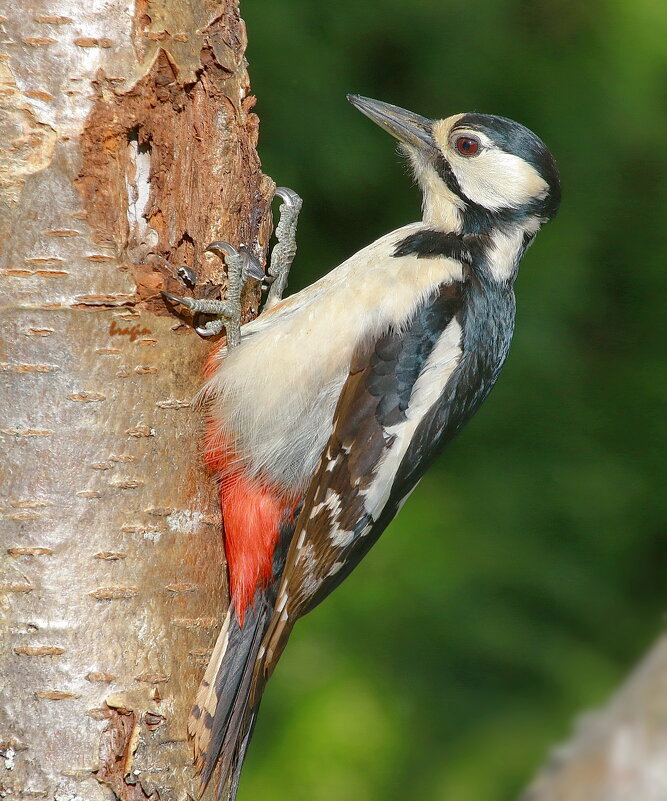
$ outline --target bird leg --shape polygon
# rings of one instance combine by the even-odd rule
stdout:
[[[278,187],[275,194],[282,200],[279,210],[280,216],[275,232],[277,241],[272,251],[269,267],[265,276],[259,263],[243,245],[237,250],[227,242],[217,241],[210,244],[206,250],[222,256],[227,266],[227,292],[225,300],[182,298],[163,290],[162,295],[172,302],[182,305],[196,313],[214,315],[214,319],[208,321],[201,326],[194,326],[197,333],[203,337],[215,336],[226,330],[228,348],[233,348],[240,343],[241,312],[241,293],[247,278],[266,281],[271,286],[264,308],[269,308],[280,300],[286,287],[289,270],[296,252],[296,232],[298,217],[302,204],[301,198],[291,189]],[[192,282],[192,277],[188,274],[187,278]],[[181,276],[185,282],[187,276]]]
[[[277,187],[275,194],[282,201],[279,208],[280,218],[275,229],[276,243],[273,248],[267,273],[270,288],[264,308],[266,310],[280,301],[286,288],[290,268],[297,250],[296,239],[296,232],[299,214],[302,206],[302,200],[297,193],[287,187]]]
[[[226,331],[228,348],[235,347],[240,341],[241,305],[241,294],[245,281],[248,277],[263,278],[263,273],[256,262],[243,247],[237,251],[231,244],[221,241],[215,241],[208,246],[207,250],[223,256],[227,266],[227,295],[224,300],[184,298],[163,291],[162,295],[171,301],[182,305],[196,313],[215,315],[214,319],[208,321],[202,326],[194,326],[197,333],[204,338],[218,335],[224,327]]]

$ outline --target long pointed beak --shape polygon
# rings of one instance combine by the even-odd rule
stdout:
[[[402,143],[433,153],[437,148],[432,136],[432,121],[426,118],[404,109],[384,102],[356,95],[348,94],[347,98],[352,105]]]

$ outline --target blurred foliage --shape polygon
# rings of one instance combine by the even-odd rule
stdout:
[[[507,801],[515,799],[551,746],[566,736],[574,715],[603,701],[653,639],[662,624],[666,559],[664,465],[666,447],[664,350],[667,186],[667,3],[651,0],[482,0],[469,4],[447,0],[241,0],[249,36],[248,58],[261,121],[260,152],[266,172],[305,197],[292,289],[305,285],[384,232],[418,218],[419,198],[389,138],[345,102],[347,91],[378,97],[435,118],[470,109],[502,114],[527,124],[548,143],[560,163],[565,197],[559,217],[542,232],[525,259],[517,285],[518,317],[515,344],[499,384],[473,422],[433,468],[378,545],[343,587],[299,625],[267,693],[239,798],[302,801]]]

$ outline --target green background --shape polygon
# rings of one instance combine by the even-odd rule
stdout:
[[[435,118],[472,110],[501,114],[523,122],[546,140],[561,166],[564,199],[560,214],[540,235],[524,260],[517,284],[518,320],[513,348],[499,384],[475,419],[436,464],[368,558],[336,593],[300,624],[269,687],[241,786],[240,801],[371,801],[503,801],[516,798],[552,745],[567,736],[574,716],[604,701],[660,631],[667,546],[664,533],[665,381],[664,367],[665,229],[667,182],[667,4],[660,0],[473,0],[337,0],[241,0],[249,37],[248,60],[261,123],[260,152],[266,173],[302,194],[304,206],[291,290],[305,285],[381,234],[419,217],[419,199],[391,139],[347,104],[344,94],[357,91]]]

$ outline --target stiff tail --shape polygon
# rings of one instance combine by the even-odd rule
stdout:
[[[244,624],[240,627],[232,605],[228,612],[219,635],[189,719],[188,731],[194,743],[196,768],[201,778],[200,795],[204,792],[218,763],[220,767],[217,796],[228,801],[234,801],[244,758],[253,731],[260,695],[252,707],[248,706],[255,666],[264,634],[271,618],[272,608],[261,598],[257,598],[255,604],[245,609]]]

